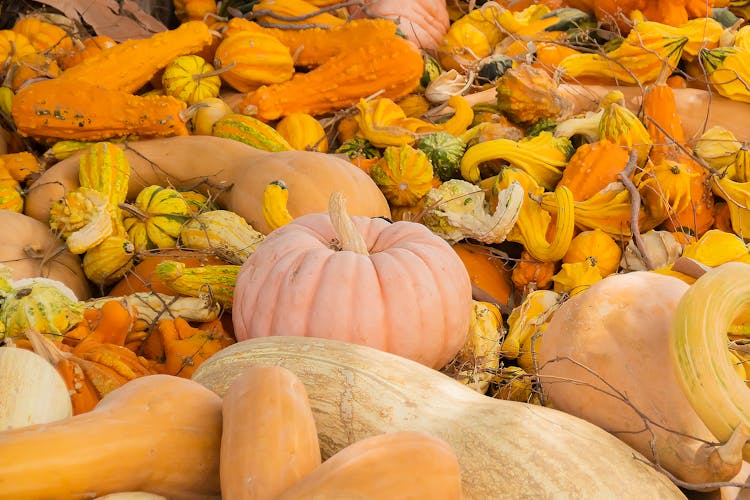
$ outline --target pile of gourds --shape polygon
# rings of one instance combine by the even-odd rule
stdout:
[[[629,483],[632,496],[679,498],[686,490],[728,488],[748,479],[745,445],[750,436],[747,335],[745,275],[750,273],[750,129],[740,117],[750,112],[750,13],[744,1],[576,1],[391,1],[261,0],[249,3],[175,0],[176,26],[148,37],[117,42],[103,35],[71,33],[44,13],[30,13],[0,32],[0,222],[13,237],[0,247],[0,400],[0,454],[17,457],[0,475],[0,498],[64,498],[141,491],[170,498],[298,498],[365,493],[371,498],[516,498],[544,492],[584,497],[617,495]],[[80,438],[95,432],[111,443],[103,452],[95,439],[81,451]]]

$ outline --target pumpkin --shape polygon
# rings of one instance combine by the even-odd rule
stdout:
[[[221,398],[196,382],[173,376],[157,374],[138,378],[109,393],[92,411],[52,423],[33,425],[0,433],[0,450],[3,456],[12,457],[0,473],[0,488],[9,498],[84,498],[118,492],[144,490],[170,498],[209,499],[219,496],[219,461],[222,417],[221,412]]]
[[[396,0],[380,0],[376,1],[368,0],[362,5],[348,6],[351,17],[355,19],[366,17],[375,17],[396,18],[401,32],[410,40],[423,49],[430,50],[436,49],[449,28],[450,23],[446,3],[441,0],[417,0],[405,4]]]
[[[316,426],[305,387],[293,372],[283,367],[270,365],[250,367],[234,380],[222,399],[223,422],[221,444],[221,487],[223,497],[236,499],[276,498],[318,468],[322,462]]]
[[[426,433],[403,431],[367,437],[348,446],[331,457],[320,466],[281,494],[278,500],[290,500],[306,498],[353,498],[360,497],[385,500],[400,496],[404,498],[425,498],[451,500],[462,500],[460,469],[455,453],[447,442]]]
[[[551,288],[553,276],[557,267],[554,261],[543,262],[534,258],[525,250],[523,250],[519,259],[513,268],[511,278],[517,292],[524,296],[530,292],[535,290]]]
[[[161,81],[164,93],[186,102],[189,106],[208,98],[214,98],[218,96],[221,83],[220,77],[216,73],[214,67],[199,55],[184,55],[176,58],[166,65],[162,74]]]
[[[573,263],[587,260],[597,265],[603,277],[615,273],[618,269],[622,254],[622,250],[616,241],[609,235],[600,229],[593,229],[595,230],[583,231],[574,236],[562,260],[563,263]]]
[[[288,209],[293,217],[326,210],[331,191],[342,191],[348,196],[352,214],[390,217],[390,212],[385,197],[368,175],[344,159],[322,153],[297,151],[266,153],[234,140],[208,136],[187,136],[166,140],[128,142],[124,152],[132,171],[129,184],[128,198],[133,199],[144,185],[159,184],[196,189],[204,193],[219,191],[216,200],[218,205],[243,217],[254,228],[266,235],[270,230],[264,218],[262,203],[263,192],[271,181],[282,179],[289,189]],[[79,155],[61,161],[45,171],[29,190],[26,200],[26,213],[46,223],[52,202],[62,197],[64,193],[77,187],[78,165]]]
[[[189,219],[193,212],[190,204],[177,190],[156,185],[151,185],[141,190],[135,200],[134,204],[121,204],[120,206],[125,213],[123,217],[123,225],[130,239],[137,250],[146,250],[156,248],[170,248],[175,246],[182,227]]]
[[[29,425],[46,423],[67,418],[72,415],[72,406],[68,390],[62,378],[44,358],[28,350],[14,347],[2,347],[0,351],[0,397],[3,401],[0,411],[0,430],[4,431]]]
[[[11,210],[0,210],[0,225],[14,238],[6,238],[0,246],[0,263],[5,264],[12,269],[12,280],[19,280],[24,278],[43,277],[61,282],[70,288],[81,301],[91,297],[91,287],[82,270],[80,258],[66,249],[65,243],[52,232],[47,223]]]
[[[608,498],[620,496],[625,483],[629,495],[641,498],[685,498],[678,488],[662,474],[642,461],[642,455],[601,429],[580,419],[546,407],[489,398],[439,372],[407,359],[369,347],[330,339],[294,337],[270,337],[247,340],[227,347],[202,364],[192,378],[223,396],[230,384],[248,367],[258,365],[280,365],[294,372],[305,386],[316,421],[323,459],[328,460],[337,452],[366,437],[401,431],[423,432],[448,442],[456,453],[461,469],[462,492],[466,500],[485,500],[489,498],[521,498],[529,495],[554,496],[566,491],[585,498]],[[415,482],[419,474],[409,476]]]
[[[672,354],[672,330],[681,323],[677,308],[689,286],[679,279],[644,271],[609,276],[567,301],[554,313],[536,354],[540,368],[539,375],[547,400],[555,407],[605,428],[683,481],[700,484],[730,480],[742,466],[742,447],[744,443],[728,442],[718,447],[712,443],[715,439],[682,389],[681,376]],[[728,373],[732,369],[727,356],[726,329],[721,350],[714,357],[717,369],[722,361]],[[643,328],[641,318],[648,318],[648,328]],[[619,361],[612,364],[610,356],[615,356]],[[602,351],[610,354],[602,358]],[[724,440],[729,436],[717,436]]]
[[[398,146],[389,146],[385,148],[382,158],[370,168],[370,175],[383,192],[391,205],[396,206],[410,206],[415,204],[433,188],[433,166],[425,153],[408,145]]]
[[[444,240],[419,223],[404,221],[391,223],[381,218],[348,217],[341,194],[333,193],[328,213],[309,214],[298,218],[271,233],[243,265],[237,277],[232,314],[235,334],[238,340],[275,335],[321,337],[355,342],[386,350],[439,369],[454,357],[465,341],[471,316],[471,282],[462,261]],[[293,307],[296,314],[280,313],[288,307]],[[368,296],[367,308],[356,305]],[[342,278],[353,287],[339,287]],[[371,294],[378,289],[378,300]],[[422,305],[417,310],[413,306],[416,302]],[[300,315],[308,321],[299,321]]]
[[[108,291],[108,295],[114,297],[128,295],[134,293],[151,291],[168,295],[172,291],[153,272],[158,263],[167,259],[184,263],[187,267],[192,267],[226,263],[222,259],[210,253],[185,249],[168,249],[158,252],[151,252],[144,255],[136,265],[132,268],[116,283]]]
[[[13,31],[24,35],[28,38],[31,44],[37,52],[49,52],[55,55],[61,54],[70,49],[73,44],[72,40],[65,30],[56,25],[34,16],[25,16],[16,21],[12,28]]]
[[[429,161],[433,165],[434,174],[439,180],[444,181],[461,178],[460,169],[460,161],[466,149],[466,144],[462,139],[444,131],[437,131],[439,132],[429,133],[419,138],[414,145],[415,148],[425,153]]]
[[[295,74],[294,61],[288,47],[271,35],[262,32],[248,31],[239,31],[225,36],[216,49],[214,63],[215,68],[222,70],[220,74],[221,79],[240,92],[247,92],[266,84],[279,83],[289,80]]]
[[[105,35],[98,35],[86,38],[81,41],[74,40],[74,46],[65,53],[60,56],[58,62],[61,68],[65,70],[82,62],[86,59],[92,57],[105,49],[115,46],[117,42],[111,38]]]
[[[328,153],[328,141],[326,133],[320,122],[312,116],[304,113],[293,113],[280,120],[276,126],[276,130],[294,149],[301,150],[310,150]]]
[[[465,242],[459,242],[452,245],[452,247],[460,257],[469,274],[471,280],[474,285],[491,296],[496,302],[508,305],[513,294],[513,289],[510,277],[511,273],[510,266],[494,253],[492,248]]]

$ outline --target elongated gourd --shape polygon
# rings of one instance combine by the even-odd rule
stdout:
[[[118,90],[110,90],[94,84],[56,79],[49,79],[36,82],[20,90],[13,99],[12,116],[20,135],[40,139],[74,139],[90,141],[134,135],[146,138],[160,136],[189,135],[189,130],[179,114],[187,107],[184,102],[169,96],[141,96]]]
[[[423,73],[423,60],[418,50],[408,42],[395,35],[352,46],[308,72],[296,74],[286,82],[261,87],[244,98],[239,108],[249,115],[255,113],[260,120],[269,121],[294,113],[306,113],[314,116],[330,113],[347,107],[379,91],[383,92],[380,96],[395,99],[406,95],[416,88]]]
[[[236,378],[224,396],[222,409],[223,421],[221,448],[221,487],[223,496],[228,499],[241,500],[275,498],[320,466],[321,458],[315,422],[304,385],[291,371],[279,366],[270,365],[250,367]]]
[[[219,497],[219,462],[221,431],[221,398],[200,385],[183,378],[158,374],[135,379],[106,395],[92,411],[59,421],[0,432],[0,456],[9,457],[0,471],[0,490],[2,498],[50,498],[61,499],[85,498],[125,491],[146,491],[174,499],[206,499]]]
[[[639,454],[607,432],[582,420],[549,408],[490,398],[482,395],[445,375],[417,363],[371,348],[332,340],[297,337],[267,337],[240,342],[224,349],[198,367],[192,378],[222,395],[241,372],[254,365],[280,365],[293,371],[305,385],[315,417],[324,460],[352,443],[369,436],[407,430],[424,432],[445,440],[454,448],[460,464],[464,499],[525,498],[531,492],[541,497],[567,494],[579,498],[609,498],[621,495],[625,483],[632,498],[684,498],[679,489],[664,476],[637,458]]]
[[[157,71],[179,56],[197,53],[212,42],[213,38],[207,24],[201,21],[189,21],[172,30],[157,33],[146,39],[133,39],[124,41],[103,50],[95,55],[64,71],[57,79],[64,81],[95,85],[111,90],[133,93],[137,91],[147,83]]]
[[[436,500],[458,500],[462,499],[461,490],[460,468],[455,454],[448,443],[443,440],[427,434],[413,431],[404,431],[382,434],[365,438],[350,445],[327,460],[319,467],[280,495],[276,500],[300,500],[308,498],[365,498],[373,500],[389,500],[395,498],[420,498]]]

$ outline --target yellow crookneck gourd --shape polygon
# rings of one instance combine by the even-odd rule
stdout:
[[[573,152],[573,147],[569,139],[564,137],[556,137],[550,132],[543,132],[538,135],[516,141],[508,139],[496,139],[479,143],[468,148],[461,160],[461,176],[469,182],[478,182],[480,178],[479,164],[487,161],[501,159],[507,161],[511,167],[517,168],[527,173],[541,186],[545,189],[553,189],[562,176],[562,172]]]
[[[276,229],[294,220],[287,208],[289,193],[286,184],[281,180],[275,180],[268,184],[265,189],[263,194],[262,209],[264,218],[266,222],[272,230]]]
[[[721,95],[730,99],[743,102],[750,102],[750,88],[748,84],[750,80],[750,50],[737,47],[719,47],[712,49],[701,49],[699,56],[700,61],[705,70],[706,76],[711,87]]]
[[[507,240],[522,243],[532,257],[543,262],[560,261],[567,251],[573,236],[575,224],[574,207],[574,201],[572,193],[567,187],[562,186],[549,193],[556,201],[557,211],[554,234],[550,242],[547,237],[552,219],[550,212],[545,209],[541,202],[545,189],[529,174],[520,169],[512,168],[504,168],[496,177],[493,189],[499,191],[506,189],[514,181],[518,182],[523,188],[526,196],[515,225],[508,235]]]
[[[617,47],[604,53],[589,53],[575,54],[565,57],[559,64],[555,73],[561,77],[573,79],[590,76],[607,79],[617,83],[645,85],[655,81],[664,65],[668,65],[671,70],[675,69],[689,40],[687,36],[669,34],[660,28],[656,29],[653,23],[641,22],[636,24],[626,37],[615,43]]]

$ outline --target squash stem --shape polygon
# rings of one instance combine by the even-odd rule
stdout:
[[[346,200],[344,196],[341,192],[335,192],[331,194],[329,201],[329,216],[335,232],[340,244],[340,249],[344,251],[351,251],[365,255],[369,255],[368,249],[363,237],[358,231],[354,223],[346,210]]]

